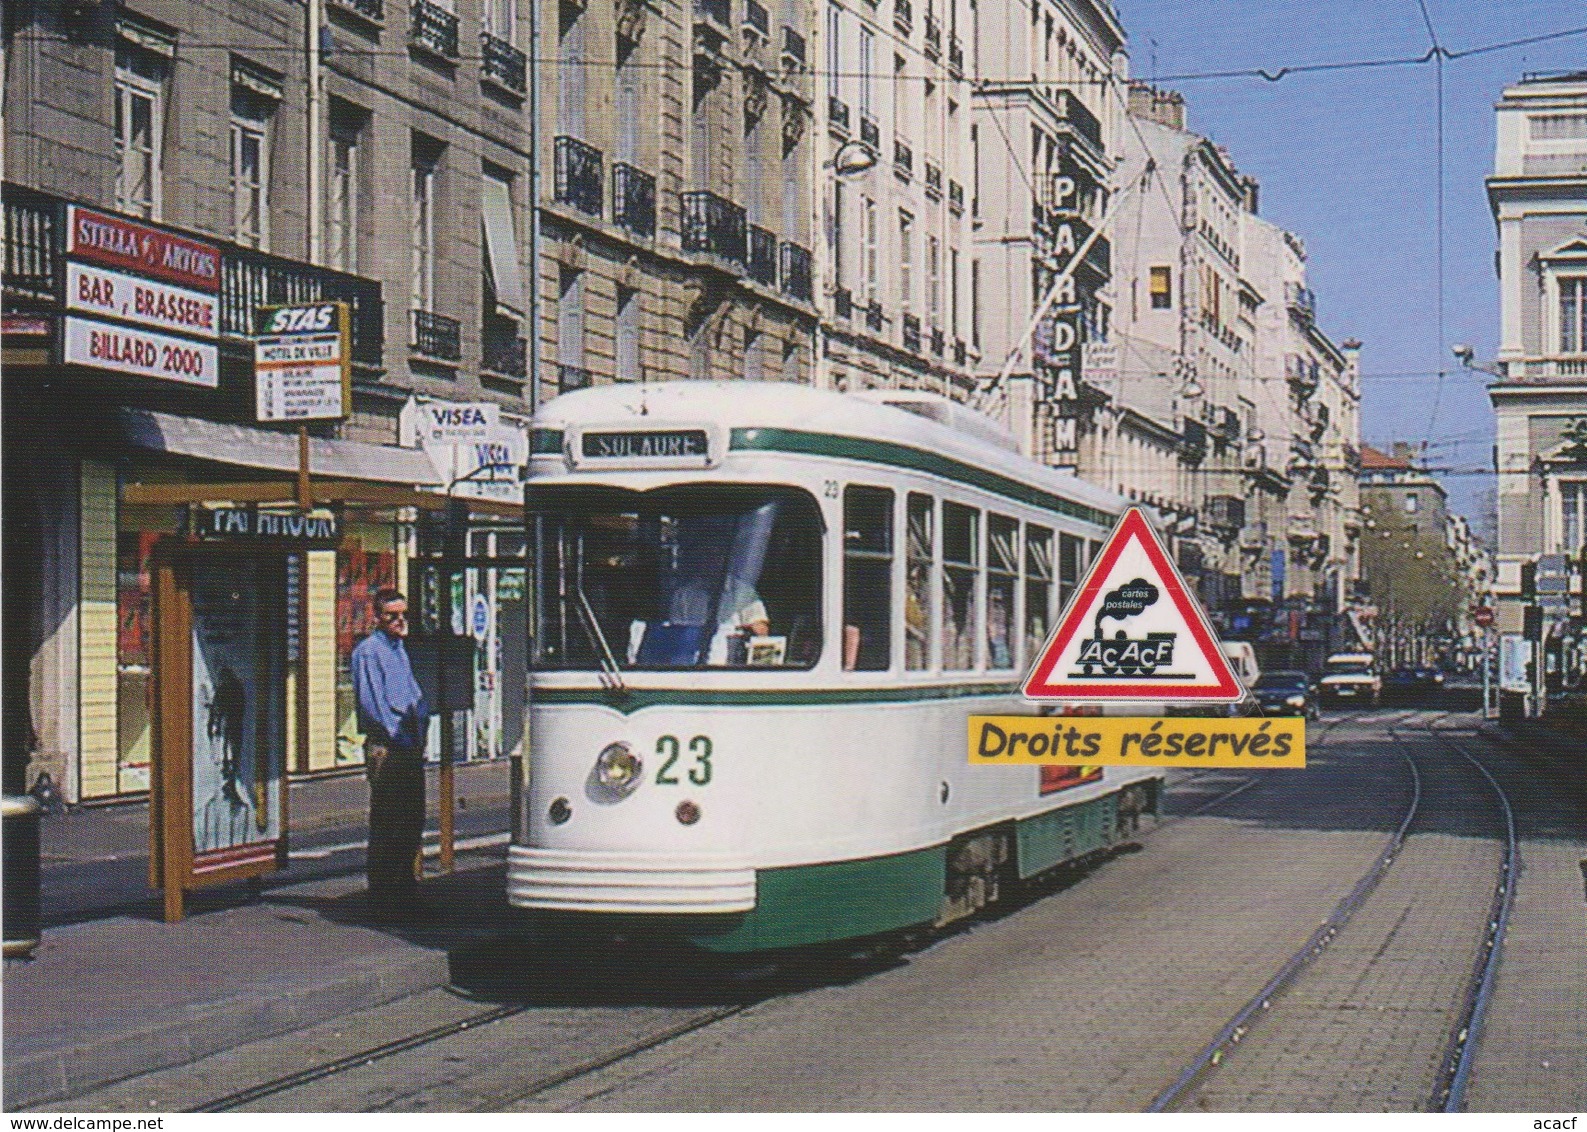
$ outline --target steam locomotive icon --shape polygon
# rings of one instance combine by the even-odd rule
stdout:
[[[1181,679],[1185,675],[1158,671],[1172,663],[1178,634],[1174,632],[1148,632],[1143,638],[1133,638],[1121,627],[1110,639],[1102,626],[1105,620],[1121,620],[1138,615],[1157,602],[1160,593],[1157,587],[1144,579],[1137,578],[1108,593],[1095,614],[1092,636],[1084,639],[1075,662],[1079,670],[1070,676],[1116,678]]]

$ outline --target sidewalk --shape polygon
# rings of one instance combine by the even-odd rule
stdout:
[[[4,1109],[13,1111],[67,1099],[141,1072],[177,1065],[254,1040],[297,1029],[444,984],[450,980],[452,953],[474,940],[511,930],[516,920],[504,896],[504,846],[494,838],[488,848],[458,855],[455,873],[442,876],[432,855],[421,890],[427,910],[410,924],[394,926],[373,922],[366,907],[361,852],[354,871],[270,886],[255,896],[241,883],[189,894],[187,920],[167,925],[152,898],[121,914],[47,928],[31,962],[8,962],[4,969]],[[48,839],[56,853],[76,853],[80,862],[127,847],[146,805],[80,810],[45,821],[74,825]],[[294,788],[293,806],[305,800],[304,818],[324,818],[323,828],[364,821],[367,792],[361,777],[304,783]],[[504,766],[458,768],[459,795],[480,806],[507,779]]]

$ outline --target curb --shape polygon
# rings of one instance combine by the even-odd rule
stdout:
[[[360,966],[322,984],[308,987],[283,986],[274,991],[257,989],[214,1002],[179,1008],[170,1020],[107,1034],[47,1051],[5,1060],[4,1107],[10,1111],[78,1096],[118,1081],[149,1072],[180,1066],[237,1046],[289,1032],[447,984],[450,976],[447,953],[428,951]]]

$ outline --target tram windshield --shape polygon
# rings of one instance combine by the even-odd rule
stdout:
[[[542,670],[630,670],[781,667],[804,668],[815,664],[821,652],[821,518],[814,500],[806,493],[786,488],[692,485],[642,492],[581,488],[546,488],[535,491],[529,522],[539,564],[535,665]]]

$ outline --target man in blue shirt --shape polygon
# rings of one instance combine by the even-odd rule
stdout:
[[[366,737],[366,772],[371,788],[367,871],[369,892],[374,911],[397,915],[412,908],[416,893],[425,809],[424,749],[430,712],[414,674],[404,643],[408,630],[406,598],[397,590],[383,587],[373,598],[378,627],[351,652],[351,671],[360,729]]]

